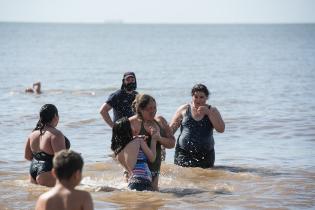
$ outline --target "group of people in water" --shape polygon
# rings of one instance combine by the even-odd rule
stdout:
[[[170,123],[166,121],[164,117],[156,115],[157,107],[155,99],[147,94],[141,94],[137,92],[137,82],[135,72],[127,72],[123,75],[121,88],[110,95],[107,100],[100,108],[100,113],[104,120],[112,129],[111,147],[116,159],[124,169],[123,176],[128,185],[129,189],[140,191],[157,191],[161,164],[163,157],[163,150],[175,147],[174,163],[179,166],[208,168],[213,167],[215,160],[213,129],[219,132],[224,132],[225,124],[217,108],[207,104],[209,92],[206,86],[202,84],[196,84],[191,91],[192,101],[179,107]],[[31,161],[30,172],[31,182],[54,188],[39,198],[38,204],[41,200],[53,199],[59,192],[64,196],[70,196],[78,192],[85,194],[84,205],[91,206],[90,195],[80,191],[75,191],[74,187],[80,182],[74,182],[69,194],[60,191],[62,187],[69,190],[64,183],[74,176],[81,178],[82,168],[72,169],[73,173],[66,177],[59,176],[56,172],[56,159],[65,157],[59,154],[77,154],[69,149],[70,143],[64,135],[56,127],[59,120],[57,108],[51,104],[45,104],[40,111],[40,118],[35,128],[28,137],[25,148],[25,158]],[[180,127],[180,133],[176,142],[174,134]],[[61,166],[64,170],[68,171],[68,166]],[[42,205],[38,209],[50,209]],[[109,116],[112,109],[113,119]],[[67,162],[65,159],[62,163]]]

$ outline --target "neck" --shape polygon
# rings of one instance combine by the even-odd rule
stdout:
[[[132,94],[134,90],[129,91],[126,89],[124,89],[127,93]]]
[[[76,185],[73,183],[72,179],[66,180],[58,180],[57,178],[56,185],[54,186],[59,187],[65,188],[69,190],[73,190],[74,189]]]
[[[56,127],[51,124],[53,123],[47,123],[46,126],[49,127],[54,128]]]

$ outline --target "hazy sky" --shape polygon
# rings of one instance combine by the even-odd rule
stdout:
[[[0,21],[46,22],[93,22],[116,21],[123,21],[129,23],[285,23],[308,22],[315,23],[315,0],[0,0]]]

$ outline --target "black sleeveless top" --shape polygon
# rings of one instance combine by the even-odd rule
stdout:
[[[197,121],[192,117],[191,106],[189,105],[184,117],[181,123],[180,130],[180,134],[177,140],[176,148],[179,148],[193,155],[199,156],[205,154],[209,154],[214,148],[213,129],[213,125],[206,114],[201,120]]]
[[[161,160],[161,144],[158,142],[157,141],[156,148],[156,158],[154,162],[153,163],[149,162],[148,163],[149,167],[151,171],[151,172],[155,173],[159,173],[160,172]],[[150,148],[151,142],[151,135],[145,130],[144,126],[144,122],[142,121],[141,125],[141,129],[140,130],[139,135],[145,135],[149,137],[147,140],[147,143]],[[155,119],[154,122],[158,125],[160,129],[160,133],[161,137],[166,137],[165,132],[161,127],[157,121]]]

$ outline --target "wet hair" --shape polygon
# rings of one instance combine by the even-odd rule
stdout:
[[[83,159],[80,154],[74,151],[70,150],[61,150],[54,156],[53,161],[53,167],[55,171],[56,175],[59,180],[69,180],[74,173],[79,170],[80,170],[81,173],[84,163]]]
[[[36,126],[33,130],[33,131],[38,130],[40,130],[40,134],[42,134],[42,130],[45,126],[46,125],[52,121],[55,116],[58,116],[58,111],[55,105],[51,104],[46,104],[41,107],[39,115],[40,115],[40,118],[36,125]]]
[[[147,107],[150,102],[151,101],[156,102],[154,98],[152,96],[145,94],[137,94],[135,99],[132,104],[132,108],[134,113],[136,113],[141,119],[142,117],[141,110],[145,109]]]
[[[116,155],[122,151],[128,143],[132,141],[133,137],[132,136],[132,131],[129,119],[127,117],[123,117],[115,122],[113,127],[112,131],[111,148],[115,155]]]
[[[195,93],[196,92],[201,92],[205,93],[205,94],[207,98],[210,94],[209,90],[208,89],[205,85],[201,84],[198,84],[194,85],[191,91],[191,95],[192,97]]]

